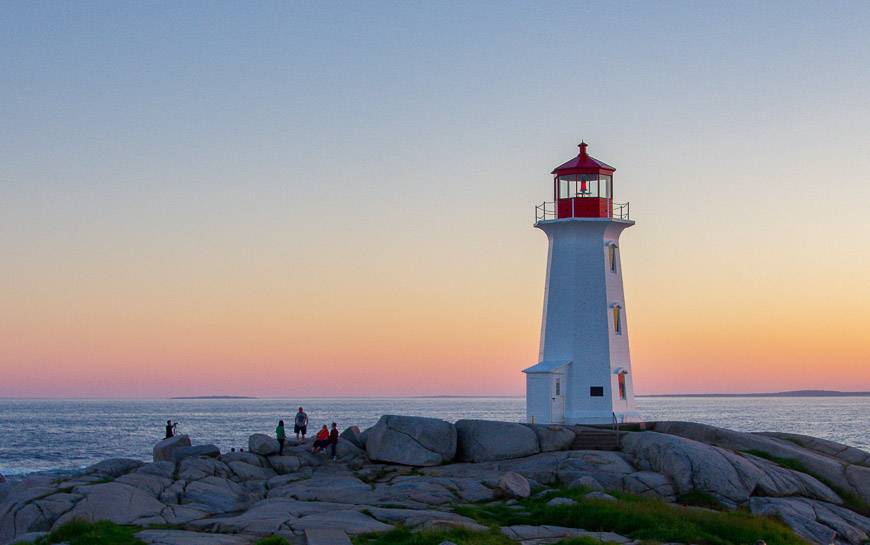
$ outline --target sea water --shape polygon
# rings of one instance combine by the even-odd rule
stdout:
[[[62,400],[0,399],[0,473],[8,477],[43,471],[62,472],[75,470],[109,457],[125,457],[149,460],[154,443],[163,437],[166,419],[180,422],[178,432],[190,435],[194,444],[212,443],[224,450],[247,447],[247,437],[255,431],[273,435],[278,419],[284,419],[290,432],[296,408],[303,405],[310,419],[309,435],[323,424],[337,422],[340,429],[354,424],[363,429],[374,424],[382,414],[399,414],[435,417],[450,421],[466,418],[521,422],[525,414],[525,401],[523,397],[434,398],[192,399],[122,400],[118,399]],[[811,435],[870,450],[870,397],[817,397],[795,398],[759,397],[697,398],[693,397],[645,397],[636,401],[645,420],[687,420],[744,431],[781,431]]]

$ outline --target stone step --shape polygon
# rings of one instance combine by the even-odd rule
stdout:
[[[324,529],[310,528],[305,530],[305,534],[307,545],[352,545],[348,536],[344,531],[336,529]]]

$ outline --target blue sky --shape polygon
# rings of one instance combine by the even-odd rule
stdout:
[[[615,198],[630,201],[638,225],[624,240],[638,382],[656,391],[710,350],[722,350],[711,332],[729,330],[734,346],[757,346],[757,352],[723,354],[780,369],[796,356],[786,349],[843,314],[830,300],[845,300],[850,328],[864,323],[870,232],[862,208],[870,199],[870,2],[766,2],[373,2],[364,4],[261,2],[7,2],[0,16],[0,243],[12,281],[0,289],[0,318],[9,348],[0,366],[28,360],[43,371],[121,357],[120,347],[84,347],[58,340],[56,353],[40,353],[31,337],[39,324],[55,324],[41,334],[81,339],[82,315],[65,311],[111,300],[137,307],[158,299],[164,305],[138,309],[143,324],[214,303],[216,313],[232,313],[246,299],[268,330],[306,331],[293,347],[324,334],[339,308],[353,330],[372,327],[364,314],[387,298],[397,308],[436,306],[440,311],[404,316],[419,328],[440,332],[441,342],[452,335],[438,317],[453,310],[463,331],[482,330],[495,313],[505,318],[515,362],[479,339],[443,358],[512,370],[494,391],[517,393],[520,369],[535,355],[546,241],[530,226],[534,203],[549,198],[549,170],[574,155],[580,138],[590,143],[590,153],[616,167]],[[749,339],[766,321],[757,309],[774,305],[804,313],[786,334],[766,340]],[[838,385],[855,383],[848,373],[870,363],[868,343],[851,334]],[[122,312],[107,302],[87,320],[87,335],[111,337]],[[817,369],[835,344],[836,332],[824,331],[830,345],[799,346],[803,370]],[[160,355],[169,361],[206,360],[195,345]],[[670,352],[671,340],[696,336],[696,348]],[[330,358],[370,366],[372,355],[351,358],[345,353]],[[267,307],[280,305],[307,309],[303,318]],[[819,378],[808,371],[781,382],[795,384]],[[272,286],[275,291],[244,293],[241,286]],[[40,392],[37,378],[21,375],[20,382]],[[154,332],[153,341],[171,343],[174,334]],[[680,314],[686,308],[704,309],[703,316]],[[238,323],[210,333],[225,337]],[[723,377],[722,389],[744,384]],[[302,322],[322,324],[322,330],[308,331]],[[306,359],[321,348],[305,345]],[[870,387],[866,370],[857,381]]]

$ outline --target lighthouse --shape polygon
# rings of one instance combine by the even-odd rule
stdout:
[[[639,421],[640,416],[635,407],[619,241],[622,231],[635,224],[629,217],[629,204],[615,204],[613,183],[615,168],[590,156],[585,143],[580,143],[578,156],[553,169],[553,201],[536,206],[535,225],[547,235],[549,247],[538,363],[524,370],[526,381],[527,418],[530,423],[577,423],[600,424]]]

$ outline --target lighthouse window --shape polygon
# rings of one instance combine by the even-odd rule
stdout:
[[[557,396],[561,395],[561,388],[560,379],[556,379],[555,382],[555,395]]]
[[[617,268],[617,263],[616,246],[613,244],[608,244],[608,255],[611,272],[616,272]]]
[[[626,399],[627,395],[626,388],[625,372],[618,373],[618,386],[620,399]]]
[[[590,389],[590,397],[603,397],[604,395],[604,390],[603,386],[591,386]]]
[[[617,334],[621,334],[621,306],[617,305],[613,307],[613,322],[614,330]]]

